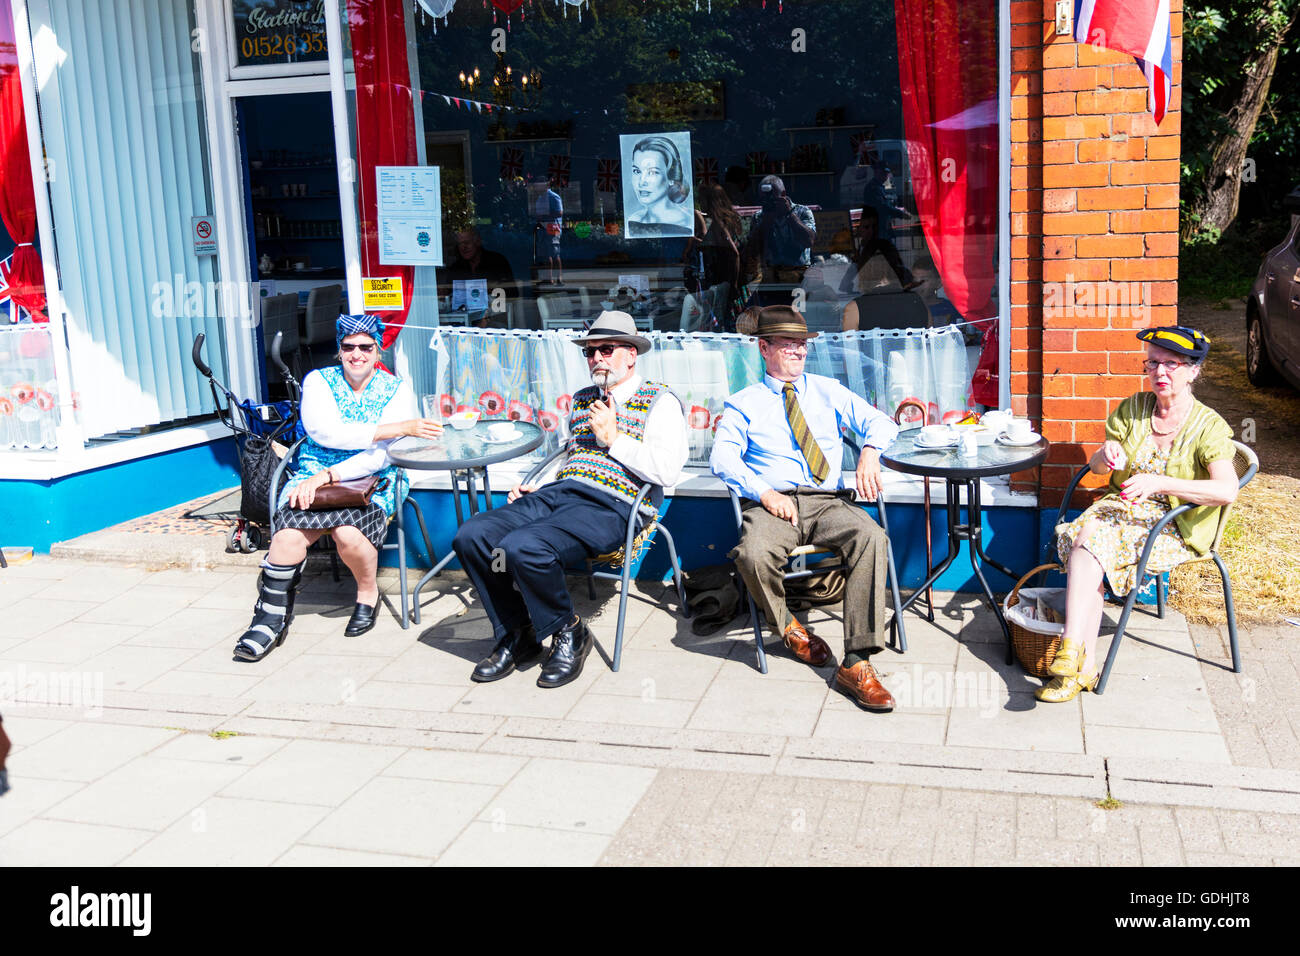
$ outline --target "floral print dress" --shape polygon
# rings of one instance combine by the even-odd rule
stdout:
[[[1098,524],[1083,545],[1102,565],[1111,591],[1118,596],[1125,596],[1135,585],[1137,565],[1150,531],[1171,509],[1166,495],[1154,495],[1140,503],[1130,503],[1113,492],[1098,500],[1074,520],[1056,527],[1059,560],[1064,564],[1087,523],[1098,518]],[[1185,542],[1173,521],[1161,531],[1153,549],[1146,570],[1150,573],[1162,573],[1198,556]],[[1131,474],[1165,474],[1169,452],[1159,450],[1148,433],[1135,455]]]

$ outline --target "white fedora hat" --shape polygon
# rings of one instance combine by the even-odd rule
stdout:
[[[635,347],[639,355],[653,348],[650,340],[638,334],[634,319],[628,313],[620,311],[602,311],[584,335],[573,340],[580,348],[590,341],[607,341],[612,340],[625,342]]]

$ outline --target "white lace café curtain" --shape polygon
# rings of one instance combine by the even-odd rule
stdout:
[[[58,415],[55,399],[57,392],[51,335],[47,325],[23,324],[0,328],[0,450],[29,449],[52,449],[57,447],[56,434]]]
[[[585,361],[571,340],[583,333],[573,330],[548,331],[445,329],[435,331],[431,347],[438,353],[437,402],[444,416],[464,407],[482,410],[484,418],[518,419],[537,423],[548,435],[534,457],[544,457],[565,441],[571,394],[590,382]],[[877,330],[829,333],[811,340],[806,371],[833,377],[891,417],[902,401],[913,398],[928,408],[931,421],[969,406],[970,374],[963,337],[957,326],[924,330]],[[728,396],[761,379],[764,369],[754,338],[737,334],[646,332],[654,347],[637,361],[642,378],[668,383],[685,406],[690,434],[690,465],[707,466],[715,428]]]

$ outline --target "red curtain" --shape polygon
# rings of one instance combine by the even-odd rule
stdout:
[[[6,276],[10,296],[17,305],[28,311],[36,322],[47,322],[42,262],[34,246],[37,228],[34,192],[20,74],[15,49],[15,34],[10,3],[0,2],[0,219],[16,244],[10,269]]]
[[[895,0],[900,86],[911,179],[926,242],[950,301],[967,321],[991,320],[997,314],[992,299],[996,278],[994,265],[998,239],[997,0]],[[987,370],[983,357],[973,385],[973,399],[983,404],[997,406],[996,322],[986,322],[984,351],[995,359]]]
[[[380,264],[377,219],[376,166],[408,166],[417,164],[413,97],[407,53],[406,21],[402,0],[347,0],[346,9],[355,68],[360,247],[363,277],[402,277],[403,309],[382,313],[385,325],[384,348],[391,346],[405,323],[412,302],[414,267]]]

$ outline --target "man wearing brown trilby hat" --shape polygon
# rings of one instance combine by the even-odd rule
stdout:
[[[712,471],[743,499],[740,543],[731,554],[745,583],[784,642],[800,660],[819,668],[830,662],[830,648],[795,619],[786,605],[783,570],[792,549],[809,544],[838,551],[849,568],[844,604],[845,655],[835,675],[835,687],[868,711],[890,711],[895,702],[867,658],[884,647],[884,596],[887,553],[884,531],[853,501],[853,488],[841,488],[842,427],[854,433],[863,445],[856,472],[856,491],[874,502],[881,491],[879,455],[897,437],[897,424],[834,379],[804,372],[809,338],[814,338],[801,314],[787,305],[766,306],[750,317],[767,370],[763,380],[728,398],[716,435],[711,458]]]
[[[638,334],[632,317],[624,312],[602,312],[585,335],[573,341],[584,351],[592,383],[572,395],[569,454],[554,481],[541,487],[517,485],[509,493],[507,506],[474,515],[459,530],[452,545],[484,605],[498,644],[472,672],[472,681],[487,682],[505,678],[519,665],[542,655],[546,638],[553,635],[552,648],[536,682],[543,688],[559,687],[578,678],[595,639],[573,610],[565,582],[565,566],[621,548],[632,506],[643,482],[666,486],[676,483],[689,454],[685,418],[680,400],[662,383],[643,381],[636,373],[636,357],[651,348],[650,340]],[[654,512],[643,505],[643,518]]]

